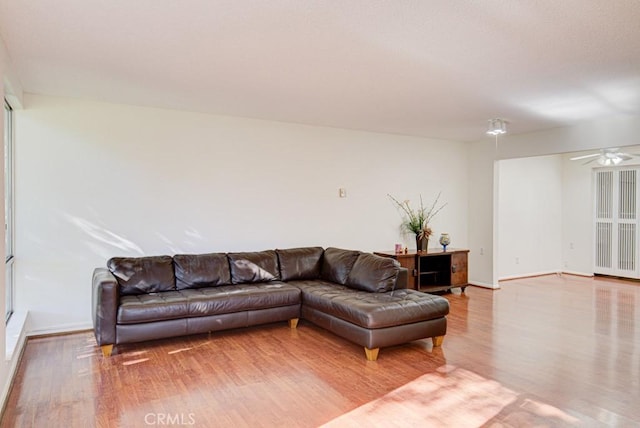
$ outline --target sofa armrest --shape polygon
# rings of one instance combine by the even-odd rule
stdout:
[[[92,280],[92,313],[94,332],[98,346],[111,345],[116,344],[116,322],[119,298],[119,287],[116,279],[107,268],[95,268]]]
[[[401,267],[399,270],[394,289],[405,289],[407,288],[408,280],[408,269]]]

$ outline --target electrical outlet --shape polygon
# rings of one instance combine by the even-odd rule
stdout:
[[[346,188],[339,188],[339,197],[341,198],[345,198],[347,197]]]
[[[574,249],[574,243],[572,242],[570,242],[569,247],[570,249]]]
[[[519,257],[516,257],[515,260],[515,264],[519,264]]]
[[[484,255],[484,249],[482,248],[480,248],[480,253],[479,251],[480,255]]]

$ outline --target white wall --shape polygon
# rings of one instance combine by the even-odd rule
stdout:
[[[571,157],[588,153],[575,153],[563,155],[562,220],[562,249],[563,271],[583,275],[593,275],[593,254],[594,250],[593,237],[593,186],[592,177],[593,165],[584,165],[584,161],[570,161]]]
[[[494,192],[494,183],[498,182],[494,176],[495,150],[493,140],[484,140],[469,145],[468,184],[469,188],[469,214],[468,219],[469,241],[469,281],[473,284],[491,288],[497,288],[497,270],[494,265],[495,258],[494,253],[498,250],[494,243],[497,230],[494,226],[494,203],[497,203],[497,192]]]
[[[465,144],[410,137],[343,130],[41,96],[25,95],[25,109],[17,113],[16,187],[16,242],[17,306],[29,309],[34,331],[41,332],[88,327],[90,323],[90,280],[93,269],[115,255],[143,255],[254,250],[312,245],[335,246],[365,250],[391,250],[402,238],[399,233],[400,216],[386,195],[417,201],[420,192],[427,201],[442,191],[441,201],[449,203],[433,222],[434,233],[449,232],[454,246],[467,246],[467,150]],[[347,188],[347,199],[338,198],[338,187]],[[411,247],[416,243],[411,236],[403,241]]]
[[[499,237],[498,241],[499,253],[499,270],[498,275],[500,279],[529,275],[556,272],[561,270],[562,251],[563,175],[563,160],[561,155],[552,155],[499,161],[499,198],[498,211]]]

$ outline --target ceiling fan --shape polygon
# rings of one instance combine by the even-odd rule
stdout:
[[[585,165],[597,161],[598,164],[605,166],[614,166],[620,164],[621,162],[630,160],[637,156],[640,156],[640,154],[632,153],[626,153],[619,151],[619,148],[607,148],[601,149],[596,153],[569,158],[573,161],[577,160],[590,159],[582,164]]]

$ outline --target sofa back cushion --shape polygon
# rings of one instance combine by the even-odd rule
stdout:
[[[360,253],[359,251],[341,249],[330,247],[325,250],[323,260],[321,271],[321,278],[324,280],[340,284],[345,285],[349,274]]]
[[[186,255],[177,255],[173,256],[176,281],[176,287],[178,290],[185,289],[190,289],[223,285],[231,283],[231,277],[227,255],[224,253],[212,253],[208,254]]]
[[[394,287],[399,273],[400,267],[399,263],[394,259],[378,256],[368,253],[361,253],[355,262],[348,276],[346,285],[351,288],[372,292],[382,292],[391,291]]]
[[[313,279],[317,279],[320,275],[324,250],[322,247],[305,247],[303,248],[281,249],[276,249],[280,268],[280,276],[283,281]]]
[[[232,284],[259,282],[266,282],[280,279],[277,256],[275,250],[267,250],[259,252],[250,252],[228,253]]]
[[[174,275],[173,262],[171,256],[152,256],[150,257],[115,257],[108,260],[107,265],[108,268],[118,281],[120,294],[125,295],[147,294],[148,293],[175,290],[175,279]]]

